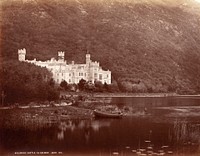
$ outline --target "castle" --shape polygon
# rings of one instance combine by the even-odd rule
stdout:
[[[96,81],[101,81],[104,85],[104,83],[111,84],[111,71],[107,70],[108,71],[103,70],[99,64],[99,62],[93,62],[90,58],[90,54],[86,53],[86,63],[84,64],[75,64],[73,60],[69,65],[67,62],[64,58],[65,52],[59,51],[58,54],[58,60],[54,59],[56,58],[51,58],[50,60],[44,61],[37,61],[36,59],[32,60],[26,60],[25,55],[26,57],[26,50],[25,48],[23,49],[19,49],[18,52],[18,60],[34,64],[41,67],[45,67],[50,71],[52,72],[54,81],[59,84],[60,83],[64,80],[68,83],[71,84],[75,84],[79,83],[80,80],[83,79],[87,81],[91,81],[93,83]]]

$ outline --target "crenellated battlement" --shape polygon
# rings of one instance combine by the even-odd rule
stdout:
[[[26,52],[26,49],[24,48],[22,49],[18,49],[18,54],[24,54],[25,56]]]
[[[64,57],[65,53],[64,51],[58,51],[58,56],[60,57]]]
[[[64,51],[58,51],[58,61],[64,62],[65,51],[64,53]]]
[[[24,48],[22,49],[18,49],[18,60],[21,61],[25,61],[26,49]]]

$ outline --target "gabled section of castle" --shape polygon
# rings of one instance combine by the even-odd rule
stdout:
[[[56,83],[61,83],[64,79],[67,83],[71,84],[75,83],[75,84],[79,83],[80,80],[83,79],[87,81],[91,81],[93,83],[96,81],[101,81],[104,85],[104,83],[111,84],[111,71],[107,70],[103,70],[100,65],[98,61],[93,62],[90,57],[89,53],[86,54],[86,60],[85,64],[75,64],[73,60],[71,63],[66,63],[68,62],[64,59],[65,53],[66,52],[60,51],[58,53],[58,60],[54,59],[56,58],[51,58],[50,60],[44,61],[37,61],[36,59],[32,60],[26,60],[25,58],[26,54],[26,50],[25,48],[23,49],[19,49],[18,52],[18,59],[19,61],[23,61],[34,64],[41,67],[45,67],[50,71],[51,71],[53,75],[53,79],[54,79]]]

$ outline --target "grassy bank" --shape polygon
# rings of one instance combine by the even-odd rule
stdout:
[[[97,100],[93,101],[87,100],[83,101],[79,101],[74,104],[70,106],[68,105],[62,106],[62,104],[48,105],[41,105],[29,106],[7,107],[1,107],[0,112],[0,126],[17,127],[22,127],[26,126],[30,127],[35,125],[40,126],[48,125],[54,123],[58,123],[65,120],[69,120],[90,119],[94,118],[93,110],[101,108],[101,110],[103,110],[107,112],[111,112],[117,109],[120,109],[120,111],[125,115],[123,116],[138,115],[146,115],[143,109],[139,110],[133,107],[128,107],[124,106],[120,108],[116,105],[110,104],[110,102],[108,101],[103,100],[103,101],[100,99],[92,98]]]
[[[38,126],[42,126],[60,122],[60,121],[64,120],[73,119],[89,119],[93,117],[93,115],[92,110],[88,109],[75,107],[71,106],[62,106],[58,107],[54,107],[26,108],[20,108],[4,109],[0,110],[0,115],[1,117],[0,122],[0,126],[12,127],[17,128],[15,127],[32,126],[36,125]]]

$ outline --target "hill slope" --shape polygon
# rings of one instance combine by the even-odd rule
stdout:
[[[83,62],[86,50],[89,50],[92,55],[92,59],[99,61],[103,67],[112,71],[113,77],[118,83],[121,90],[125,91],[146,92],[160,92],[173,91],[195,93],[200,92],[200,87],[199,83],[200,79],[200,4],[192,0],[100,0],[44,0],[46,1],[38,0],[11,0],[2,2],[2,27],[1,46],[4,59],[17,59],[17,49],[25,47],[28,52],[27,57],[30,59],[37,58],[43,60],[56,57],[58,49],[66,52],[66,57],[67,61],[75,60],[75,62]]]

